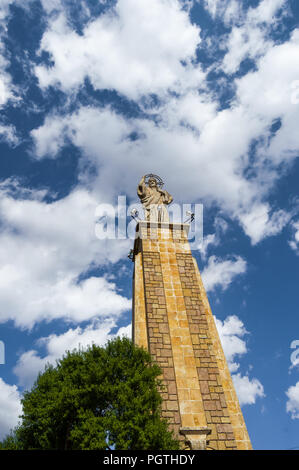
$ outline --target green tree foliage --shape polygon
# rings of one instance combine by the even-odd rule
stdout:
[[[109,342],[105,347],[91,346],[85,351],[77,350],[68,353],[54,366],[48,365],[38,377],[31,391],[25,392],[22,402],[23,406],[22,422],[2,443],[0,447],[8,449],[117,449],[166,450],[179,449],[179,443],[168,429],[168,424],[161,416],[161,382],[159,378],[161,371],[144,349],[134,346],[130,340],[117,338]]]

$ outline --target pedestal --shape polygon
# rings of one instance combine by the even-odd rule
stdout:
[[[136,238],[134,248],[133,331],[133,339],[135,343],[148,349],[154,359],[161,367],[165,389],[162,394],[163,400],[163,416],[168,419],[183,446],[188,441],[191,447],[205,448],[207,437],[209,433],[209,448],[222,450],[229,449],[250,449],[251,445],[244,420],[222,348],[213,317],[196,262],[192,255],[187,237],[189,226],[185,224],[151,223],[142,220],[136,227]]]

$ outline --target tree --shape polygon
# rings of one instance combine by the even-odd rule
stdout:
[[[151,450],[162,450],[179,449],[179,443],[168,428],[168,424],[161,416],[161,396],[159,392],[162,386],[160,378],[161,370],[152,360],[150,354],[145,350],[136,346],[126,338],[117,338],[108,342],[105,348],[93,345],[85,350],[76,350],[69,352],[54,366],[47,365],[43,373],[40,373],[31,391],[25,392],[22,402],[23,408],[22,423],[2,443],[2,448],[26,449],[96,449],[100,450],[112,448],[118,450],[132,449]]]

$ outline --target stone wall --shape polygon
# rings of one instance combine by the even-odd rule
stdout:
[[[251,445],[237,397],[224,355],[214,321],[196,262],[192,256],[186,233],[186,226],[174,225],[158,226],[151,230],[144,221],[139,228],[140,232],[135,245],[135,258],[133,320],[133,336],[135,343],[146,347],[163,371],[164,389],[161,393],[163,398],[163,416],[168,418],[179,438],[185,440],[179,430],[186,429],[209,429],[208,449],[250,449]]]

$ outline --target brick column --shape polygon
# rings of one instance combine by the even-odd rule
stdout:
[[[187,237],[189,225],[181,224],[154,224],[143,221],[138,224],[134,252],[133,333],[134,342],[148,349],[162,370],[165,389],[163,393],[163,416],[168,418],[178,437],[193,449],[247,449],[251,447],[249,438],[240,408],[206,296],[196,262],[192,256]]]

